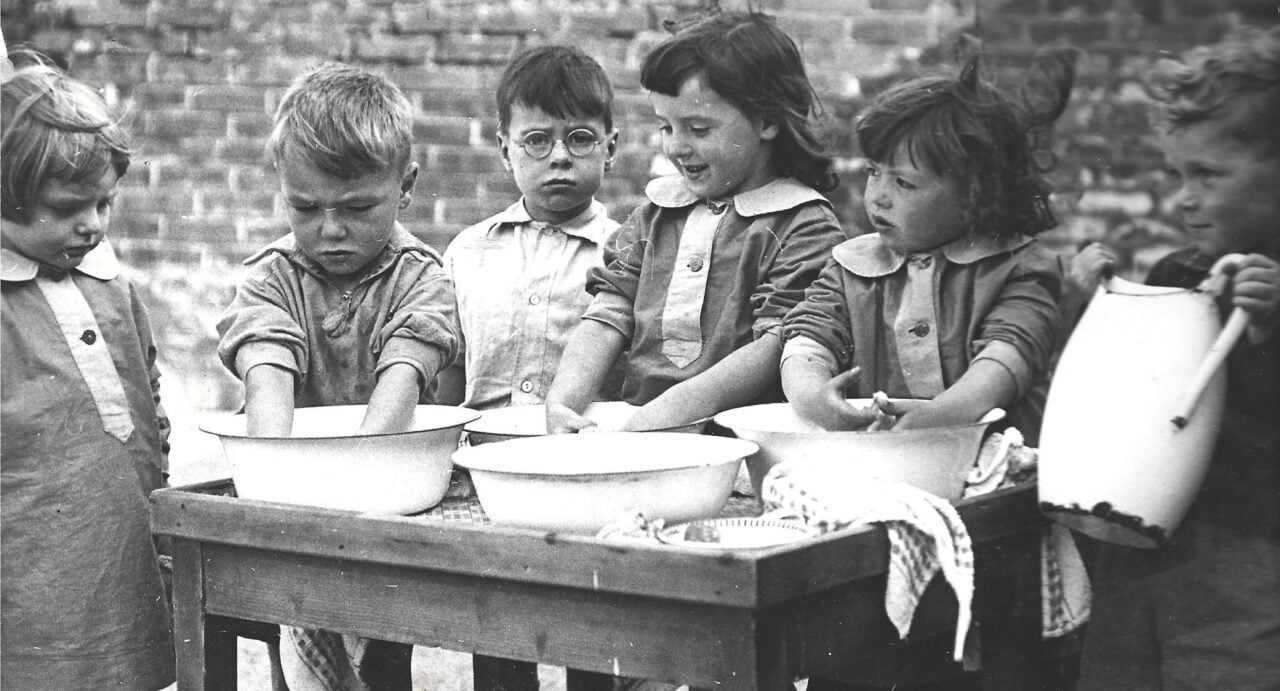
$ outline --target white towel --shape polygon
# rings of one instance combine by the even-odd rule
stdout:
[[[808,461],[801,463],[785,462],[773,467],[762,483],[762,498],[766,509],[788,509],[798,512],[809,525],[824,531],[859,525],[877,524],[885,526],[891,544],[885,601],[886,612],[902,639],[908,634],[920,597],[939,570],[954,591],[958,603],[954,650],[955,660],[961,661],[970,624],[974,571],[971,539],[966,528],[952,505],[939,497],[904,483],[873,481],[850,471],[846,463]]]

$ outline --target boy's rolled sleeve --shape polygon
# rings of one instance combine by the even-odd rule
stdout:
[[[1036,248],[1027,252],[1002,286],[998,298],[979,328],[971,349],[974,354],[985,353],[994,342],[1001,342],[1013,348],[1033,378],[1044,372],[1048,366],[1061,328],[1058,304],[1062,288],[1061,266],[1047,253]],[[991,358],[1005,364],[1010,361],[1002,348]],[[1010,369],[1016,377],[1018,370]]]
[[[782,239],[778,252],[767,272],[765,279],[751,295],[753,311],[753,337],[758,338],[767,333],[781,334],[782,326],[788,313],[806,298],[806,291],[819,275],[831,256],[831,249],[848,238],[833,215],[823,206],[810,206],[802,209],[797,213],[790,230]]]
[[[234,300],[224,313],[216,327],[220,337],[217,353],[224,366],[242,379],[250,368],[259,364],[277,365],[297,374],[301,372],[300,363],[307,362],[307,342],[302,326],[287,311],[288,302],[282,291],[268,280],[252,278],[238,286]]]
[[[273,365],[292,372],[296,377],[300,375],[300,368],[293,352],[290,348],[278,342],[270,341],[248,341],[235,351],[234,366],[233,370],[243,379],[251,368],[260,365]]]
[[[440,370],[452,363],[459,353],[459,328],[456,309],[456,299],[452,282],[442,268],[434,263],[423,262],[415,271],[405,271],[416,276],[406,278],[403,284],[407,287],[394,306],[389,306],[389,317],[374,339],[373,347],[378,356],[376,372],[380,373],[392,364],[404,362],[416,368],[426,384],[433,380]]]

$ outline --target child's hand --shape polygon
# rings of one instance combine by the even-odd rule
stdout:
[[[1095,242],[1086,246],[1072,259],[1068,273],[1068,278],[1076,289],[1090,296],[1096,289],[1101,280],[1112,275],[1118,262],[1117,258],[1113,250],[1105,244]]]
[[[874,408],[860,409],[847,402],[845,391],[855,383],[860,374],[860,368],[856,367],[848,371],[838,374],[826,381],[820,389],[811,395],[798,396],[791,402],[801,416],[829,431],[844,431],[863,430],[878,419]]]
[[[548,434],[560,434],[581,432],[595,427],[595,422],[577,413],[566,405],[555,403],[547,403],[546,408],[546,426]]]
[[[1280,302],[1280,264],[1264,255],[1258,254],[1251,254],[1245,256],[1238,264],[1231,281],[1233,306],[1244,310],[1249,315],[1251,327],[1267,328],[1275,325],[1280,314],[1276,307]]]
[[[936,400],[887,401],[879,405],[880,409],[889,415],[899,417],[897,422],[892,428],[896,430],[947,427],[967,424],[977,421],[970,408],[941,403]]]

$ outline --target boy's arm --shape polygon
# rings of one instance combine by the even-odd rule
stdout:
[[[393,312],[379,331],[374,335],[373,346],[378,355],[377,374],[380,386],[383,371],[393,364],[406,364],[418,370],[420,386],[429,386],[437,377],[443,367],[453,362],[459,351],[461,329],[458,321],[453,283],[434,260],[424,260],[415,268],[410,266],[398,274],[394,305],[385,306]],[[413,399],[415,406],[420,394],[414,393]]]
[[[216,325],[219,336],[218,355],[223,364],[244,382],[246,430],[250,436],[287,437],[292,433],[294,394],[302,371],[298,363],[306,362],[308,355],[305,334],[302,327],[285,306],[289,304],[288,288],[274,271],[272,262],[264,261],[254,265],[248,278],[237,287],[235,297]]]
[[[457,253],[466,249],[458,250],[463,241],[476,226],[463,231],[451,241],[443,256],[442,268],[453,287],[455,299],[454,310],[457,328],[457,352],[453,363],[441,369],[436,378],[435,403],[443,405],[461,405],[466,398],[465,337],[461,324],[463,318],[461,304],[458,294],[458,285],[455,261]]]
[[[699,375],[675,385],[645,405],[627,422],[625,429],[636,430],[659,429],[676,426],[709,417],[724,410],[753,402],[778,382],[781,344],[777,336],[772,333],[765,333],[759,338],[741,347]]]
[[[244,373],[245,395],[245,409],[247,432],[250,436],[263,437],[290,437],[292,430],[294,407],[294,373],[287,369],[270,364],[260,364],[250,368]]]
[[[419,399],[423,383],[418,369],[409,363],[397,362],[386,367],[379,372],[376,385],[371,395],[365,417],[357,433],[362,434],[375,434],[405,431],[412,421],[414,411]],[[433,369],[439,369],[438,362]]]
[[[556,375],[548,391],[546,402],[548,433],[574,432],[593,425],[580,414],[594,399],[607,374],[626,346],[627,338],[612,326],[590,319],[584,319],[573,331],[562,355]]]

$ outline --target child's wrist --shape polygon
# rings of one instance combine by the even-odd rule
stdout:
[[[1273,305],[1267,314],[1260,319],[1255,319],[1251,316],[1245,335],[1248,343],[1255,345],[1262,343],[1272,337],[1280,323],[1280,305]]]

